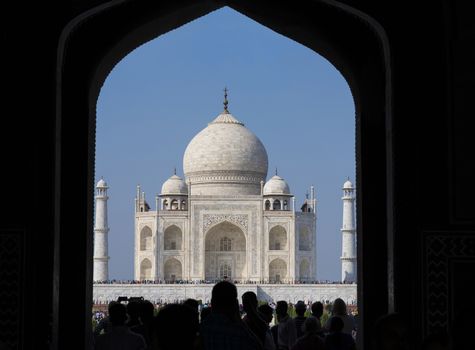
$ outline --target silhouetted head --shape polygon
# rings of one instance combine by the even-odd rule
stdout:
[[[338,298],[336,299],[335,300],[333,304],[332,311],[333,316],[334,315],[338,315],[342,316],[347,314],[346,305],[344,301],[342,299]]]
[[[110,321],[113,326],[120,326],[124,325],[126,320],[127,320],[127,313],[125,305],[122,304],[117,302],[114,302],[110,303],[108,308],[109,318]]]
[[[303,327],[304,333],[316,333],[319,329],[319,324],[316,318],[314,317],[308,317],[305,321]]]
[[[242,302],[243,308],[246,313],[250,313],[251,309],[256,312],[258,304],[257,296],[254,292],[250,291],[246,291],[242,296]]]
[[[161,309],[155,319],[154,326],[154,330],[158,347],[160,350],[177,349],[192,349],[199,326],[197,321],[196,314],[190,307],[181,304],[170,304]]]
[[[319,320],[323,313],[323,305],[321,302],[317,301],[318,302],[314,302],[311,307],[311,311],[313,316],[318,318]]]
[[[154,314],[154,306],[150,301],[146,300],[145,300],[141,302],[140,303],[140,319],[144,324],[152,322]]]
[[[227,315],[229,319],[235,319],[239,318],[239,306],[237,298],[237,290],[235,285],[227,281],[221,281],[214,286],[212,290],[212,296],[211,300],[212,310],[213,313],[221,313]]]
[[[285,317],[287,315],[288,309],[288,305],[286,301],[280,300],[282,301],[278,301],[276,305],[276,312],[277,316],[281,317]]]
[[[201,322],[203,322],[206,318],[206,317],[210,315],[212,310],[211,311],[211,307],[205,307],[203,308],[202,308],[200,316]]]
[[[190,299],[186,299],[183,303],[183,305],[190,307],[193,310],[197,312],[198,312],[198,308],[199,304],[197,300],[189,298]]]
[[[141,312],[141,303],[143,302],[136,300],[132,300],[127,303],[127,305],[126,309],[130,320],[135,321],[133,320],[138,320]]]
[[[273,309],[267,304],[263,304],[258,307],[258,310],[265,322],[269,323],[272,322],[273,316]]]
[[[396,313],[391,313],[382,317],[376,321],[372,334],[373,337],[372,342],[373,349],[382,350],[398,350],[409,349],[408,342],[409,332],[405,322],[401,315]]]
[[[189,298],[191,299],[186,299],[183,303],[183,305],[189,308],[194,312],[197,324],[198,322],[199,324],[199,315],[198,306],[199,304],[197,300],[193,299]]]
[[[295,306],[295,309],[297,316],[302,317],[303,317],[305,313],[307,308],[304,302],[302,301],[298,301]]]
[[[329,329],[330,333],[341,332],[344,326],[344,322],[343,321],[340,317],[336,316],[332,316],[330,319]]]

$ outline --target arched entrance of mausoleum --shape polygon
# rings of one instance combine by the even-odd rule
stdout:
[[[246,238],[242,229],[238,226],[227,221],[225,221],[214,226],[207,231],[205,235],[205,254],[204,265],[205,279],[211,281],[224,279],[233,280],[243,280],[247,279],[246,248]]]

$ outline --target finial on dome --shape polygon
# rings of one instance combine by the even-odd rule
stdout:
[[[227,115],[229,113],[228,108],[227,91],[228,91],[226,86],[224,89],[224,103],[223,101],[224,107],[224,111]]]
[[[176,167],[174,167],[174,175],[176,175]]]
[[[275,170],[275,174],[277,177],[278,173],[278,169],[276,166]]]

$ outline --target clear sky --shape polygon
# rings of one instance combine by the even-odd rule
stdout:
[[[260,138],[266,148],[269,159],[269,179],[277,166],[279,174],[288,182],[299,208],[310,186],[315,185],[317,201],[317,273],[320,280],[339,280],[341,272],[340,264],[342,211],[341,188],[348,175],[353,181],[355,177],[355,128],[354,103],[348,85],[339,72],[325,59],[311,50],[279,34],[228,8],[223,8],[155,39],[137,48],[116,65],[104,83],[97,104],[96,167],[96,182],[102,175],[109,185],[109,278],[133,279],[134,235],[134,200],[137,184],[141,185],[151,206],[155,211],[155,194],[159,193],[163,182],[173,174],[174,166],[181,177],[184,150],[191,139],[222,111],[223,87],[228,86],[229,111]]]

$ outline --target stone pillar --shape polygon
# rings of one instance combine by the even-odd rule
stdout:
[[[356,282],[356,244],[355,211],[354,202],[355,204],[354,189],[352,184],[348,179],[343,186],[343,222],[341,230],[342,234],[342,254],[341,258],[342,270],[342,274],[341,281],[349,283]]]
[[[96,186],[96,205],[94,235],[94,262],[93,281],[104,281],[109,279],[108,274],[108,263],[109,259],[108,252],[108,231],[109,233],[107,214],[107,199],[108,201],[107,191],[108,187],[106,182],[101,178]]]

